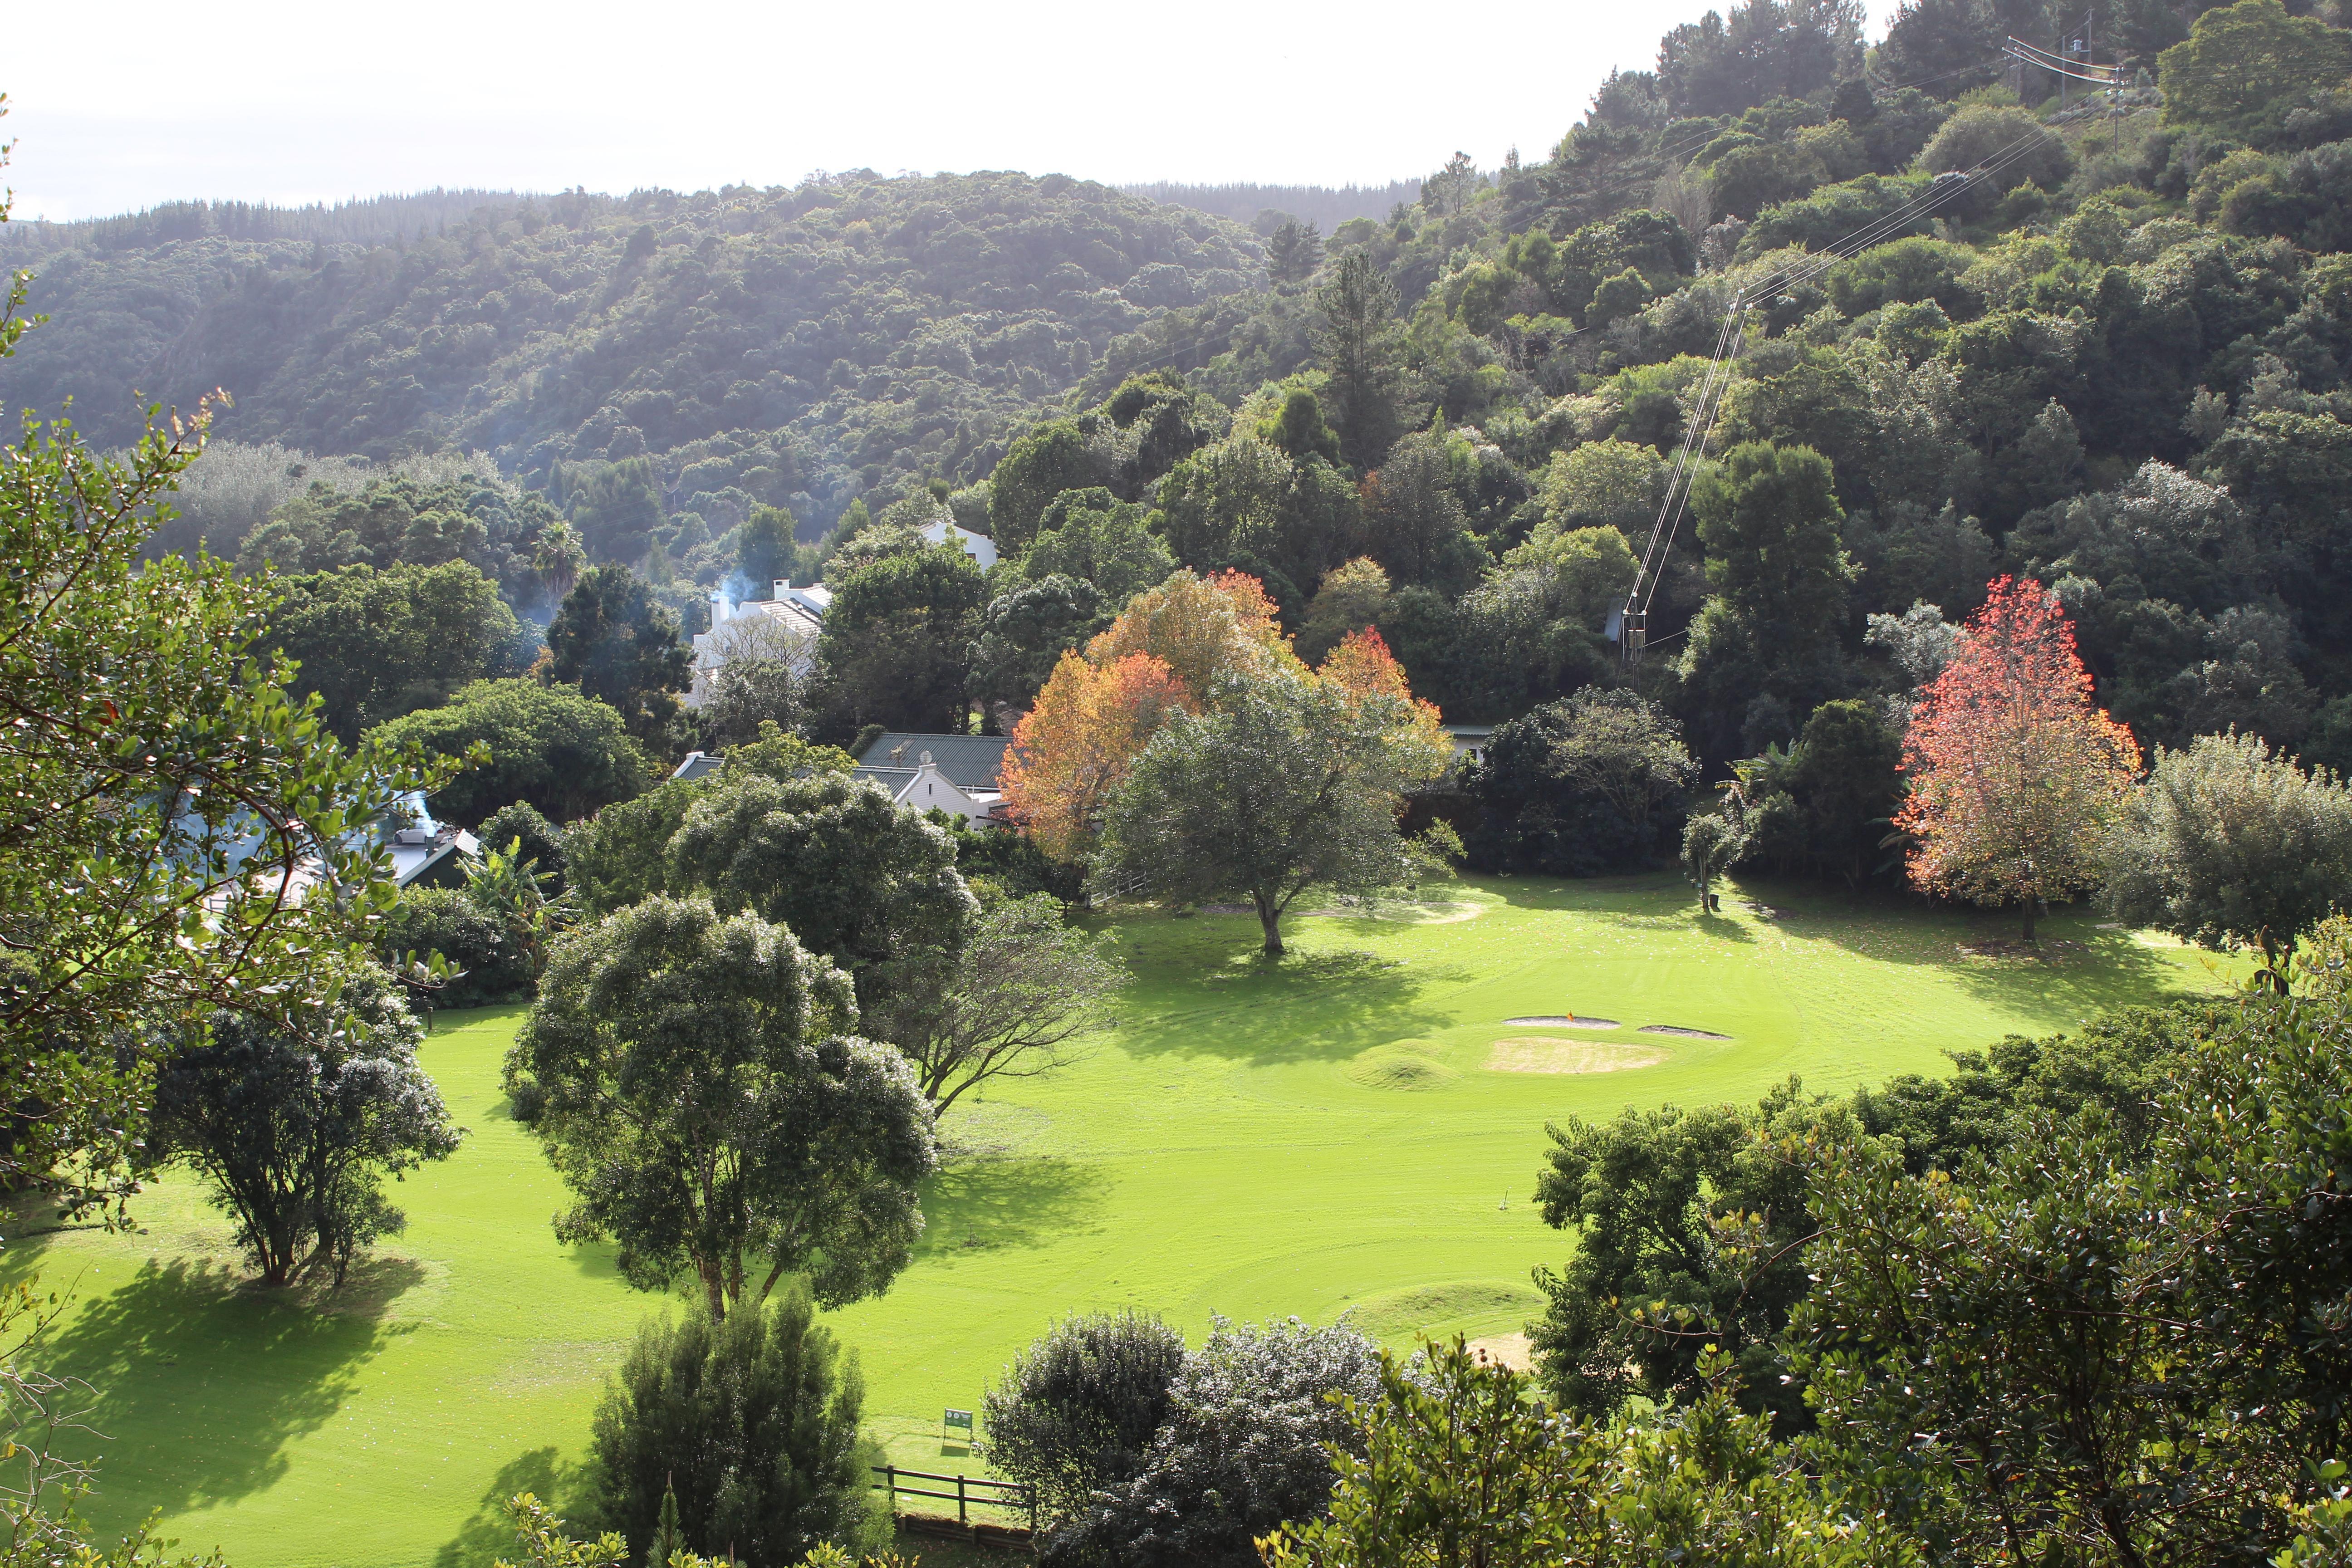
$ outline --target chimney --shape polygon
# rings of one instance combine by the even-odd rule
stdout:
[[[781,601],[787,599],[792,586],[791,579],[774,579],[772,598]]]
[[[729,606],[727,592],[723,586],[713,590],[710,598],[710,626],[714,630],[728,618]]]

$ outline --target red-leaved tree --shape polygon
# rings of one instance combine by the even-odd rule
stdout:
[[[2022,905],[2024,938],[2032,942],[2037,914],[2048,903],[2097,885],[2096,847],[2104,825],[2127,795],[2139,768],[2140,753],[2128,731],[2098,708],[2070,625],[2051,592],[2037,583],[2002,576],[1990,584],[1988,603],[1969,623],[1950,661],[1915,710],[1905,737],[1903,767],[1910,792],[1894,824],[1915,839],[1906,868],[1915,887],[1987,906]]]

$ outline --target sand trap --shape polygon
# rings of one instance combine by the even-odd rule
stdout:
[[[1682,1026],[1652,1025],[1640,1026],[1639,1032],[1708,1040],[1727,1040],[1734,1037],[1727,1035]]]
[[[1549,1074],[1579,1074],[1601,1073],[1645,1068],[1667,1060],[1667,1052],[1635,1046],[1543,1037],[1515,1037],[1494,1042],[1485,1065],[1489,1071]]]
[[[1497,1363],[1519,1372],[1530,1371],[1532,1366],[1532,1352],[1528,1336],[1522,1331],[1475,1339],[1468,1342],[1467,1348],[1474,1353],[1483,1352],[1489,1363]]]
[[[1510,1026],[1550,1026],[1591,1029],[1614,1029],[1622,1026],[1619,1020],[1569,1015],[1554,1016],[1531,1016],[1508,1018],[1503,1021]]]

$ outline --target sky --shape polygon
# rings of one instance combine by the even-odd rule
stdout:
[[[1646,68],[1662,31],[1706,9],[1704,0],[1559,0],[1516,7],[1196,0],[1183,7],[1128,3],[798,3],[411,0],[396,6],[230,0],[198,9],[142,0],[26,7],[10,19],[0,73],[17,217],[62,220],[114,214],[178,198],[314,203],[433,188],[631,190],[791,184],[814,169],[1057,172],[1114,184],[1157,180],[1343,184],[1423,176],[1459,148],[1491,167],[1513,146],[1532,159],[1549,150],[1612,67]],[[1881,26],[1894,0],[1872,0]]]

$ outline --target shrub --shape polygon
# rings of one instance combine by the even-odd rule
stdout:
[[[888,1525],[871,1500],[867,1466],[875,1458],[858,1434],[864,1388],[856,1361],[815,1319],[808,1289],[797,1280],[779,1289],[763,1309],[745,1303],[717,1323],[698,1302],[677,1321],[667,1315],[646,1323],[595,1411],[590,1448],[604,1522],[641,1551],[656,1532],[666,1490],[675,1494],[678,1530],[688,1550],[758,1563],[792,1563],[824,1541],[878,1547]]]
[[[485,850],[505,852],[510,844],[520,841],[520,858],[535,862],[537,871],[556,879],[546,885],[550,897],[561,896],[567,887],[565,859],[559,829],[529,801],[518,800],[488,816],[476,832]]]
[[[532,981],[530,961],[514,943],[502,921],[459,889],[411,888],[404,891],[386,915],[378,941],[378,951],[389,963],[397,963],[412,952],[420,960],[436,952],[463,972],[430,996],[434,1007],[468,1007],[515,999],[529,994]]]
[[[1129,1568],[1247,1568],[1259,1561],[1254,1542],[1286,1521],[1305,1521],[1326,1511],[1334,1479],[1333,1450],[1361,1455],[1362,1433],[1335,1394],[1369,1404],[1378,1392],[1380,1352],[1367,1338],[1344,1323],[1318,1329],[1293,1318],[1257,1328],[1214,1319],[1206,1345],[1188,1356],[1172,1383],[1168,1414],[1137,1477],[1100,1492],[1085,1512],[1048,1541],[1042,1557],[1049,1563],[1099,1563]]]
[[[2183,750],[2159,749],[2149,776],[2131,797],[2101,847],[2107,909],[2127,923],[2157,926],[2208,946],[2254,945],[2268,938],[2288,944],[2341,905],[2352,882],[2352,790],[2325,768],[2307,773],[2255,735],[2200,735]]]
[[[1181,1334],[1155,1318],[1129,1311],[1071,1317],[1055,1325],[1008,1366],[1003,1381],[986,1394],[983,1405],[992,1466],[1006,1478],[1034,1488],[1041,1522],[1058,1527],[1087,1509],[1095,1491],[1136,1477],[1170,1406],[1171,1384],[1185,1363]]]
[[[1650,701],[1629,690],[1589,688],[1498,727],[1466,783],[1482,809],[1481,819],[1465,837],[1470,864],[1478,870],[1528,869],[1549,875],[1588,876],[1639,867],[1679,846],[1685,790],[1696,773],[1677,724]]]

